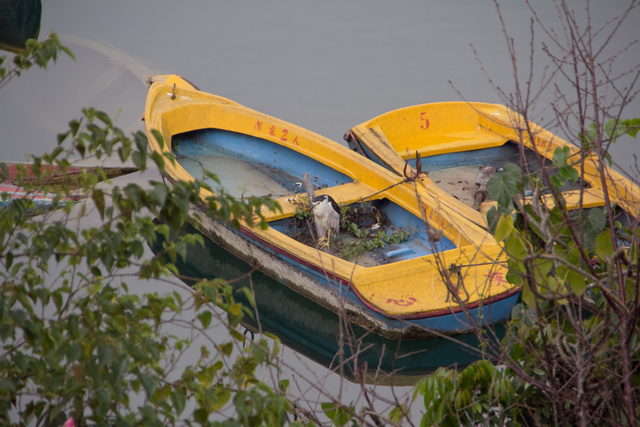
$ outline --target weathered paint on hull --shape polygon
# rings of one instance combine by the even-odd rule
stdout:
[[[28,202],[25,210],[25,214],[30,216],[37,215],[47,212],[56,207],[61,207],[66,204],[65,200],[60,198],[54,194],[28,191],[20,187],[9,184],[0,184],[0,195],[4,195],[0,199],[0,209],[7,209],[17,200]]]
[[[71,195],[57,195],[52,192],[44,192],[40,190],[46,187],[50,189],[57,186],[64,186],[69,190],[74,190],[81,186],[81,180],[85,174],[92,174],[100,181],[117,177],[138,171],[132,167],[122,167],[70,166],[63,169],[53,165],[37,165],[37,173],[32,170],[33,165],[28,163],[5,162],[0,165],[0,194],[5,193],[5,200],[0,200],[0,209],[6,209],[16,200],[29,201],[31,206],[26,207],[26,215],[38,215],[67,205],[72,201],[80,200],[81,196]]]

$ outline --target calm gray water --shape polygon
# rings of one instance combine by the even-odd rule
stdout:
[[[85,106],[95,106],[114,114],[120,110],[118,124],[125,129],[139,129],[146,91],[142,81],[145,73],[178,73],[203,89],[229,98],[253,108],[307,128],[340,142],[345,131],[354,125],[393,109],[420,103],[466,99],[472,101],[503,102],[481,70],[480,59],[493,83],[509,94],[513,89],[513,71],[493,1],[321,1],[234,2],[203,0],[178,2],[157,0],[98,2],[60,0],[43,3],[41,38],[54,29],[76,54],[77,63],[64,56],[47,71],[31,70],[2,90],[0,97],[0,160],[22,160],[25,152],[41,153],[54,147],[56,134]],[[508,29],[521,53],[520,75],[527,75],[530,14],[524,2],[516,1],[501,6]],[[634,11],[607,52],[611,53],[640,37],[640,11]],[[591,4],[594,28],[616,15],[627,1],[617,0]],[[631,138],[614,153],[624,169],[631,167],[632,154],[640,152]],[[545,125],[550,115],[547,107],[553,96],[548,90],[536,105],[536,120]],[[619,71],[639,65],[640,47],[636,46],[616,64]],[[537,30],[535,68],[539,71],[549,63],[540,50],[543,35]],[[549,24],[556,22],[555,8],[549,4],[538,13]],[[636,99],[628,115],[640,116],[640,102]],[[584,10],[583,0],[569,2],[578,13]],[[541,77],[538,73],[533,80],[534,88]]]
[[[0,91],[0,161],[23,161],[25,152],[42,153],[55,147],[57,133],[66,130],[66,122],[80,115],[81,107],[93,106],[118,116],[118,125],[129,131],[140,130],[146,90],[142,80],[150,73],[178,73],[203,89],[296,124],[340,142],[345,131],[355,125],[392,109],[428,102],[464,100],[505,103],[488,79],[507,93],[512,93],[514,85],[512,66],[494,4],[491,0],[409,1],[277,1],[273,2],[193,0],[187,1],[148,0],[99,2],[78,0],[43,1],[42,38],[54,29],[75,53],[77,61],[63,57],[46,71],[32,69]],[[512,1],[502,6],[509,33],[518,49],[521,76],[527,75],[531,15],[523,1]],[[619,32],[607,53],[613,53],[640,37],[640,10],[636,10]],[[614,158],[621,169],[631,170],[640,142],[627,137],[615,147]],[[617,14],[628,1],[614,0],[606,2],[593,2],[591,12],[595,28]],[[536,32],[533,88],[537,88],[541,70],[550,63],[541,51],[543,34]],[[536,120],[544,126],[550,117],[548,106],[554,95],[546,90],[535,105]],[[636,44],[615,66],[618,71],[637,68],[640,62],[640,47]],[[556,22],[555,7],[547,1],[538,16],[551,26]],[[320,368],[291,354],[292,364],[312,365],[313,376],[324,378]],[[347,392],[339,378],[323,384],[336,394]],[[635,98],[626,117],[640,117],[640,103]],[[571,7],[584,16],[584,1],[570,1]],[[572,89],[559,80],[560,87],[568,92]]]

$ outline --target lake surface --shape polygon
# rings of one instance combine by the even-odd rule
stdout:
[[[54,29],[77,56],[76,62],[64,56],[46,71],[32,69],[3,89],[0,95],[0,160],[22,160],[25,152],[39,153],[54,147],[56,134],[86,106],[95,106],[115,115],[120,110],[118,124],[125,129],[139,129],[146,91],[142,81],[146,73],[178,73],[203,89],[304,127],[340,142],[345,131],[355,125],[392,109],[428,102],[462,100],[504,103],[481,69],[506,93],[513,92],[513,71],[493,1],[415,1],[229,2],[205,0],[179,2],[141,0],[134,2],[85,2],[78,0],[59,0],[54,3],[43,2],[41,38]],[[530,15],[524,2],[505,2],[502,8],[508,30],[521,54],[519,67],[521,75],[527,76]],[[640,37],[640,9],[628,18],[607,53],[613,52]],[[594,28],[614,16],[628,2],[616,0],[591,3]],[[543,126],[551,119],[548,104],[554,98],[548,90],[536,104],[534,118]],[[625,170],[631,166],[629,153],[640,153],[637,142],[618,146],[615,155]],[[639,66],[640,47],[636,44],[617,66],[617,71]],[[540,50],[544,36],[537,29],[535,67],[540,72],[549,62]],[[554,7],[539,10],[539,16],[550,24],[557,22]],[[640,100],[635,99],[629,111],[640,115]],[[579,14],[584,1],[569,1]],[[533,80],[534,90],[541,77],[538,73]],[[566,92],[571,89],[559,81]]]
[[[76,55],[76,62],[63,56],[46,71],[31,69],[0,90],[0,161],[22,161],[26,152],[41,153],[55,148],[57,133],[67,130],[67,121],[80,116],[80,108],[94,106],[118,117],[117,124],[129,132],[141,129],[146,90],[143,80],[149,74],[177,73],[204,89],[270,115],[295,123],[339,142],[345,132],[353,126],[389,110],[429,102],[461,100],[506,103],[494,86],[509,94],[513,91],[514,81],[511,62],[495,7],[491,0],[467,1],[321,1],[229,2],[206,0],[181,1],[151,0],[104,2],[60,0],[43,3],[41,40],[53,29]],[[524,2],[510,2],[501,6],[507,28],[517,47],[520,75],[527,76],[531,15]],[[319,365],[284,349],[291,366],[284,374],[298,380],[302,371],[315,378],[325,391],[338,395],[359,395],[359,388],[325,373]],[[640,37],[640,10],[635,10],[605,53],[613,54]],[[640,141],[625,137],[614,147],[613,156],[619,170],[633,171]],[[617,14],[627,1],[617,0],[590,4],[595,29]],[[550,63],[541,50],[544,34],[536,29],[533,88],[536,92],[542,71]],[[554,98],[552,90],[545,90],[535,105],[533,118],[541,125],[549,124],[552,114],[548,106]],[[614,67],[617,72],[637,68],[640,61],[640,48],[636,42]],[[548,25],[558,22],[553,4],[544,6],[537,14]],[[640,100],[634,98],[625,118],[640,117]],[[583,1],[569,1],[571,7],[584,16]],[[302,386],[300,393],[321,393],[315,385]],[[141,177],[126,178],[141,180],[158,177],[152,171]],[[572,89],[561,80],[558,86],[567,93]]]

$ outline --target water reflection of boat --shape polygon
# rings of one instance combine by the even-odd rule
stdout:
[[[245,317],[243,324],[247,329],[256,332],[268,332],[275,335],[288,347],[331,370],[335,371],[352,380],[358,378],[354,372],[357,365],[359,374],[366,372],[365,379],[380,382],[392,381],[396,384],[411,383],[416,377],[429,373],[441,366],[465,365],[478,359],[478,341],[472,333],[449,337],[435,337],[425,340],[396,341],[386,339],[356,326],[346,327],[337,314],[316,304],[247,264],[208,239],[204,238],[204,246],[188,246],[184,260],[178,257],[176,266],[186,284],[192,285],[195,280],[220,278],[231,281],[234,288],[249,287],[255,296],[255,307],[253,319]],[[235,299],[249,307],[244,292],[234,292]],[[162,249],[162,236],[151,248],[156,253]],[[200,233],[188,223],[181,232],[188,233]],[[499,324],[495,327],[500,335],[503,327]],[[392,380],[389,373],[395,373]]]
[[[502,105],[482,103],[454,102],[443,102],[412,106],[390,111],[352,128],[344,137],[352,149],[401,176],[407,162],[415,167],[418,152],[420,156],[421,170],[429,174],[421,178],[422,184],[445,204],[478,225],[486,226],[486,213],[496,202],[488,198],[485,182],[508,162],[518,164],[527,175],[541,174],[541,167],[554,168],[554,156],[558,148],[567,150],[567,161],[578,173],[580,178],[575,184],[562,186],[562,195],[569,209],[601,207],[605,205],[604,187],[611,202],[635,218],[640,215],[640,189],[627,178],[598,161],[594,153],[581,158],[579,148],[535,124],[524,120],[520,115]],[[548,203],[554,203],[549,194],[542,197]]]
[[[260,269],[308,299],[335,313],[345,312],[350,322],[390,339],[417,339],[431,336],[433,332],[452,334],[464,333],[482,323],[487,324],[507,318],[518,297],[519,289],[505,280],[506,269],[503,250],[486,231],[472,224],[454,210],[443,205],[421,187],[402,180],[387,170],[364,159],[344,146],[301,128],[247,108],[227,99],[201,92],[177,75],[151,78],[144,117],[151,150],[175,158],[176,162],[166,162],[163,173],[169,182],[200,180],[237,197],[268,196],[280,202],[283,211],[262,211],[270,227],[264,230],[241,222],[238,229],[204,215],[205,198],[212,193],[201,189],[201,202],[189,207],[200,231],[230,252]],[[367,236],[383,223],[382,230],[400,229],[410,231],[407,239],[390,243],[355,260],[347,259],[337,253],[319,250],[313,243],[299,241],[290,232],[295,229],[297,197],[306,195],[295,184],[302,181],[304,172],[312,176],[318,194],[330,194],[340,205],[359,210],[364,201],[385,219],[359,231]],[[332,250],[348,235],[344,231],[332,241]],[[220,182],[208,178],[206,171],[215,172]],[[155,130],[163,136],[163,142],[157,140]]]

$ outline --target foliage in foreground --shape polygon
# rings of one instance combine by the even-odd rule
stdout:
[[[234,302],[232,289],[222,281],[202,282],[193,292],[131,293],[126,281],[148,279],[158,286],[176,272],[172,261],[184,256],[186,245],[200,241],[196,234],[165,241],[161,256],[146,257],[144,244],[159,235],[170,236],[183,224],[199,189],[199,183],[178,183],[173,189],[154,181],[144,188],[134,185],[106,190],[88,173],[80,185],[87,204],[65,200],[68,189],[43,186],[33,190],[57,192],[62,210],[28,219],[29,201],[18,201],[0,215],[0,341],[0,423],[60,425],[71,415],[78,425],[173,425],[177,424],[270,425],[313,423],[317,420],[288,400],[286,381],[272,386],[256,377],[258,368],[274,365],[277,347],[263,341],[243,348],[244,337],[235,329],[247,310]],[[589,79],[597,86],[583,87],[583,79],[575,84],[578,99],[567,107],[580,107],[576,117],[580,130],[573,140],[583,143],[580,158],[570,158],[563,152],[556,153],[552,168],[543,167],[541,176],[528,176],[513,164],[487,187],[500,205],[493,215],[495,232],[510,255],[510,281],[524,285],[523,302],[514,311],[508,335],[498,348],[487,342],[488,361],[479,362],[460,372],[442,369],[420,382],[414,393],[424,399],[423,425],[544,425],[635,424],[640,415],[638,318],[640,312],[637,220],[614,216],[614,205],[573,213],[566,209],[565,201],[555,196],[555,206],[546,206],[539,196],[574,180],[584,158],[593,154],[602,166],[609,161],[608,148],[621,134],[636,135],[638,119],[623,120],[622,111],[614,112],[599,104],[597,85],[616,83],[615,76]],[[59,139],[60,146],[50,154],[34,158],[33,174],[47,176],[46,164],[68,167],[69,156],[110,155],[131,161],[142,170],[151,159],[161,170],[168,158],[147,155],[144,134],[127,137],[104,114],[88,108]],[[557,55],[558,67],[573,66],[565,75],[580,79],[598,70],[595,57],[582,42],[591,36],[568,31],[574,37],[571,55]],[[228,221],[228,212],[249,220],[265,200],[253,200],[248,206],[223,196],[211,203],[211,214]],[[352,406],[335,401],[319,405],[335,425],[365,423]],[[222,308],[227,338],[215,340],[209,336],[219,312],[212,305]],[[197,342],[191,332],[206,340],[197,358],[186,366],[177,364]],[[516,93],[509,106],[527,118],[529,104]],[[384,422],[402,423],[407,418],[404,409],[398,405]],[[614,105],[625,106],[635,85],[611,91],[622,96]],[[1,86],[17,72],[3,68]],[[529,203],[520,203],[520,195],[530,190],[534,196]],[[561,119],[572,109],[555,106]],[[48,46],[44,64],[56,57]],[[587,71],[574,72],[587,60]],[[86,223],[87,215],[101,220]],[[29,68],[17,61],[18,70]],[[32,44],[34,56],[40,45]]]
[[[99,185],[96,173],[83,173],[73,187],[48,185],[51,164],[64,174],[74,158],[112,156],[123,163],[130,161],[142,171],[150,160],[161,170],[168,158],[148,154],[146,138],[141,132],[127,138],[105,113],[85,108],[82,118],[70,122],[68,131],[58,136],[58,145],[52,153],[32,157],[32,166],[19,168],[27,191],[55,194],[54,211],[39,213],[30,198],[13,200],[0,215],[0,425],[61,425],[71,416],[77,425],[123,425],[219,424],[215,419],[238,425],[280,425],[291,422],[292,407],[286,396],[286,382],[273,388],[255,377],[260,366],[272,366],[278,351],[277,339],[270,345],[264,338],[246,347],[237,326],[248,311],[234,300],[233,289],[224,281],[202,281],[192,290],[168,287],[166,292],[132,292],[127,282],[149,280],[149,287],[167,282],[172,274],[177,272],[172,262],[185,254],[186,245],[202,243],[200,235],[183,235],[178,239],[169,239],[187,220],[189,206],[196,201],[201,184],[181,182],[171,187],[159,182],[150,182],[145,187],[130,183],[123,187]],[[257,198],[241,203],[223,194],[209,201],[209,213],[224,221],[239,219],[264,225],[260,206],[276,207],[271,200]],[[44,43],[30,42],[28,51],[13,62],[15,68],[2,69],[1,85],[34,62],[43,67],[61,48],[55,35]],[[144,246],[160,236],[164,237],[163,250],[152,257]],[[180,361],[197,342],[206,339],[194,363]],[[225,339],[212,340],[209,335],[214,325],[222,323]],[[4,163],[0,167],[0,180],[5,181],[9,171]],[[28,185],[26,178],[39,178]],[[220,311],[227,315],[218,321]]]
[[[424,397],[427,424],[456,425],[480,422],[496,425],[573,425],[594,423],[631,424],[640,416],[640,365],[638,267],[640,237],[637,219],[622,215],[614,218],[615,210],[599,208],[575,212],[567,210],[562,199],[552,208],[537,198],[525,204],[519,202],[524,191],[533,187],[533,194],[541,194],[548,189],[535,178],[524,175],[516,164],[508,164],[503,175],[496,177],[487,185],[493,198],[507,201],[492,212],[496,238],[503,241],[509,257],[509,280],[523,285],[522,302],[514,308],[508,332],[500,347],[493,349],[499,367],[486,361],[478,362],[460,372],[442,369],[421,381],[415,391]],[[560,196],[560,187],[577,177],[560,149],[555,155],[557,171],[549,176],[550,189]]]
[[[204,425],[319,425],[317,413],[302,407],[307,401],[290,397],[288,380],[279,378],[279,340],[261,338],[247,342],[239,323],[253,312],[235,301],[239,291],[245,300],[253,301],[250,290],[234,288],[224,280],[203,280],[189,288],[171,279],[180,275],[175,262],[184,261],[189,247],[202,245],[202,235],[184,233],[183,227],[202,187],[213,190],[201,182],[176,182],[169,186],[153,180],[142,185],[130,183],[122,187],[97,182],[106,175],[101,168],[83,173],[71,183],[60,184],[53,174],[64,174],[76,159],[116,159],[144,171],[149,162],[160,170],[174,158],[148,152],[145,134],[125,135],[105,113],[87,107],[81,118],[70,121],[68,131],[58,135],[58,145],[51,153],[30,157],[31,165],[19,167],[18,181],[33,195],[45,193],[54,196],[53,210],[43,211],[28,197],[10,201],[0,215],[0,425],[64,425],[73,417],[73,425]],[[260,208],[279,209],[278,204],[267,198],[248,198],[241,202],[219,190],[207,202],[207,215],[236,226],[241,220],[251,225],[266,227]],[[28,51],[12,64],[19,69],[0,68],[6,80],[35,64],[43,66],[63,49],[54,34],[42,44],[30,40]],[[353,404],[345,405],[329,395],[326,402],[309,402],[336,425],[362,421],[366,416],[380,421],[380,416],[368,410],[358,414]],[[407,414],[398,406],[388,417],[398,422]],[[0,181],[5,181],[10,170],[0,163]],[[272,370],[271,381],[260,376]],[[159,252],[150,254],[146,244]],[[11,196],[3,193],[4,203]]]
[[[258,366],[272,364],[278,345],[267,346],[264,340],[242,351],[243,336],[236,329],[247,310],[235,302],[231,287],[223,282],[201,282],[193,292],[180,291],[132,293],[126,281],[161,280],[176,272],[171,260],[183,255],[186,245],[201,242],[200,235],[184,235],[179,241],[166,239],[162,254],[149,258],[145,245],[160,236],[168,237],[187,220],[188,206],[197,200],[198,183],[180,183],[172,188],[154,181],[146,189],[134,184],[112,188],[108,194],[96,185],[96,176],[88,173],[83,177],[81,195],[92,200],[78,205],[67,199],[65,189],[44,186],[32,190],[57,192],[60,211],[32,217],[25,215],[32,206],[30,200],[15,200],[0,215],[1,266],[0,309],[0,418],[3,424],[20,419],[22,423],[60,425],[71,415],[78,425],[167,425],[185,417],[185,409],[194,412],[185,418],[206,426],[211,423],[210,415],[233,403],[240,424],[283,422],[290,407],[285,395],[257,381],[254,375]],[[102,113],[85,109],[83,119],[72,122],[70,131],[60,137],[60,145],[70,143],[72,151],[57,150],[40,158],[36,157],[30,171],[46,182],[48,173],[40,164],[67,167],[71,153],[116,153],[123,163],[131,157],[138,168],[146,168],[146,140],[141,133],[129,139]],[[212,352],[203,347],[198,361],[179,372],[173,367],[192,344],[191,333],[169,334],[168,325],[205,332],[217,314],[209,302],[227,312],[226,323],[232,333],[225,339],[210,343]],[[239,202],[219,197],[215,206],[227,203],[225,212],[242,212],[249,221],[259,211],[262,201],[254,200],[252,205],[233,206]],[[98,226],[87,220],[89,215],[100,218]],[[192,321],[183,320],[192,313]]]
[[[611,63],[620,57],[620,52],[609,59],[602,58],[603,47],[592,50],[603,38],[606,45],[622,20],[639,4],[634,1],[611,22],[611,32],[581,27],[574,13],[563,0],[557,4],[564,31],[551,31],[539,20],[533,21],[551,40],[545,49],[555,67],[541,84],[552,86],[554,76],[565,76],[576,94],[559,93],[553,107],[557,114],[557,127],[565,127],[572,140],[581,144],[578,155],[570,156],[568,150],[556,150],[551,163],[542,163],[539,173],[529,174],[516,164],[507,164],[503,173],[492,178],[487,185],[490,196],[499,203],[487,216],[497,239],[503,242],[509,257],[509,282],[523,285],[522,301],[513,311],[507,334],[500,346],[487,345],[493,364],[483,360],[459,372],[443,369],[419,383],[414,397],[423,396],[426,410],[423,425],[636,425],[640,417],[640,229],[638,204],[630,206],[631,216],[611,201],[615,191],[605,169],[611,161],[608,150],[622,135],[637,137],[640,119],[624,119],[624,110],[637,91],[634,78],[629,86],[624,85],[625,72],[613,76]],[[606,197],[604,206],[586,208],[583,201],[586,196],[581,173],[591,160],[602,174],[601,186]],[[534,98],[528,81],[527,88],[508,97],[509,105],[524,118],[518,129],[522,139],[532,140],[535,136],[527,122]],[[571,210],[560,190],[568,185],[578,189],[580,209]],[[518,79],[515,49],[510,43],[517,87],[524,87]],[[604,92],[614,94],[612,100],[600,96]],[[571,133],[571,125],[578,126],[579,132]],[[630,75],[637,76],[637,67]]]

